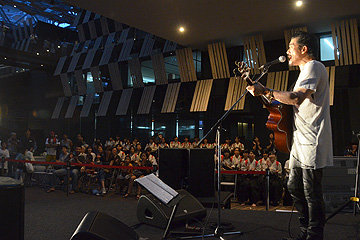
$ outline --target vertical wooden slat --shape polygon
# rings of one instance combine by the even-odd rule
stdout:
[[[254,63],[254,71],[257,72],[258,72],[259,65],[258,60],[259,62],[258,57],[256,46],[255,40],[254,36],[251,36],[250,41],[250,45],[252,52],[252,56]]]
[[[180,83],[176,83],[176,87],[175,94],[172,101],[172,105],[171,112],[174,112],[175,110],[178,97],[180,89],[181,83],[179,82]]]
[[[218,79],[218,78],[214,61],[213,46],[212,44],[208,44],[207,47],[208,45],[208,50],[210,62],[211,67],[212,75],[214,79]]]
[[[338,51],[338,45],[336,35],[335,28],[335,24],[333,23],[331,24],[332,32],[332,36],[334,49],[335,65],[338,66],[339,66],[339,57],[337,53]]]
[[[358,26],[357,21],[354,17],[353,22],[354,28],[355,44],[355,49],[357,61],[357,64],[360,64],[360,46],[359,39]]]
[[[352,65],[353,60],[352,62],[351,46],[350,32],[349,25],[349,21],[347,20],[343,21],[345,22],[345,26],[346,38],[347,47],[348,59],[349,64]]]
[[[224,42],[222,42],[222,47],[224,55],[224,59],[225,71],[226,74],[225,77],[228,78],[230,77],[229,65],[227,56],[226,47]]]
[[[239,98],[241,93],[242,94],[245,90],[247,86],[247,84],[244,80],[242,83],[242,85],[240,91],[239,97],[238,95]],[[243,110],[245,105],[245,97],[243,97],[240,101],[241,106],[240,110]]]
[[[232,98],[228,109],[230,109],[231,106],[235,103],[238,98],[239,94],[239,92],[241,89],[241,87],[243,79],[240,77],[236,78],[234,78],[234,86]],[[239,110],[239,104],[234,107],[236,109],[234,110]]]
[[[168,106],[170,105],[169,103],[170,97],[172,93],[173,89],[173,85],[168,83],[167,88],[165,95],[164,101],[163,101],[161,113],[167,113],[168,111]]]
[[[190,112],[193,112],[197,101],[198,94],[200,86],[201,81],[197,81],[195,88],[195,89],[191,105],[190,110]]]
[[[354,26],[353,19],[350,19],[350,29],[351,41],[352,45],[351,50],[352,48],[353,63],[356,64],[357,64],[356,48],[355,43]]]
[[[344,45],[343,46],[344,41],[342,33],[342,31],[340,31],[340,26],[339,22],[336,22],[337,32],[338,41],[339,45],[340,59],[340,65],[344,65],[345,64],[345,60]]]
[[[334,97],[335,81],[335,68],[336,70],[335,66],[331,66],[330,81],[329,85],[330,97],[330,105],[333,105],[334,101]]]
[[[224,70],[225,68],[222,60],[223,58],[222,52],[221,49],[222,51],[220,44],[221,43],[216,43],[215,46],[218,58],[217,60],[218,64],[219,71],[220,75],[220,78],[225,78],[225,73],[224,75],[225,70]]]
[[[231,101],[233,93],[234,86],[234,82],[235,83],[233,79],[235,78],[233,77],[231,77],[229,81],[229,85],[228,88],[226,101],[224,110],[228,110],[229,109],[229,105]]]
[[[264,46],[263,37],[262,35],[258,35],[258,41],[257,41],[259,44],[259,52],[260,60],[259,65],[263,65],[266,64],[265,50]]]

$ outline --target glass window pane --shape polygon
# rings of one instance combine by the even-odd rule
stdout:
[[[333,60],[335,59],[334,54],[334,49],[333,40],[331,36],[323,36],[325,37],[320,37],[320,60],[323,61],[328,61]]]

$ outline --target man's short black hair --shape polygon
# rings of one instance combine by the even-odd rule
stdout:
[[[309,56],[315,59],[317,59],[319,50],[319,43],[318,38],[314,35],[310,33],[303,31],[298,31],[294,32],[291,38],[298,38],[297,41],[298,44],[300,49],[305,46],[307,46],[308,50],[307,52]]]

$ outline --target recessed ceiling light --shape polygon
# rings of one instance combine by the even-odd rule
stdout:
[[[296,4],[297,8],[298,7],[302,6],[303,2],[301,1],[297,1]]]
[[[180,32],[184,32],[185,31],[184,27],[180,27],[179,30]]]
[[[16,8],[16,5],[14,3],[13,7]]]
[[[42,67],[45,65],[41,64],[41,68]]]
[[[39,51],[38,53],[37,51],[36,55],[40,55]]]
[[[8,58],[4,57],[4,61],[5,60]]]

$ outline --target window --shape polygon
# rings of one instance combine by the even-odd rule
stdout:
[[[334,52],[334,46],[332,36],[326,35],[320,37],[320,60],[323,61],[330,61],[335,59]],[[336,53],[339,55],[339,52]]]
[[[153,70],[152,61],[150,60],[148,61],[141,62],[141,70],[143,78],[143,82],[146,84],[149,83],[155,83],[154,68]]]

